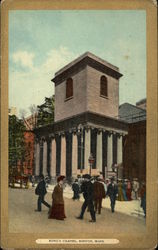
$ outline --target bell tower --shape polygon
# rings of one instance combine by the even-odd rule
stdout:
[[[82,55],[55,73],[55,77],[51,80],[55,83],[55,122],[89,111],[104,116],[116,118],[118,116],[119,102],[119,79],[122,75],[117,67],[96,56],[89,52],[87,52]]]

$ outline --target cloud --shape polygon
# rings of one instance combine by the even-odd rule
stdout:
[[[79,55],[77,55],[73,54],[68,48],[60,46],[59,49],[54,49],[50,50],[47,54],[47,58],[45,62],[44,62],[42,66],[45,72],[49,72],[54,73],[64,66],[69,63]]]
[[[18,51],[16,52],[12,55],[12,59],[14,63],[20,64],[22,67],[33,68],[33,60],[35,56],[34,54],[26,51]]]
[[[18,69],[14,64],[10,63],[9,87],[9,105],[17,107],[18,110],[23,109],[28,110],[31,104],[39,105],[43,103],[45,97],[48,97],[54,94],[54,86],[51,80],[54,76],[55,72],[62,68],[68,63],[69,63],[78,56],[74,54],[67,48],[62,46],[57,49],[53,49],[47,52],[45,59],[40,65],[36,66],[33,63],[33,58],[35,62],[36,57],[32,54],[25,51],[19,51],[15,53],[11,56],[15,63],[20,63],[24,66],[28,67],[28,70],[24,69]]]

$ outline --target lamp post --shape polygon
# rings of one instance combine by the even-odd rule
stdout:
[[[90,164],[90,174],[91,176],[91,171],[93,163],[94,163],[94,159],[92,153],[91,153],[88,160]]]
[[[116,174],[116,178],[118,181],[118,165],[116,163],[112,165],[114,166],[112,168],[114,173],[115,171]]]

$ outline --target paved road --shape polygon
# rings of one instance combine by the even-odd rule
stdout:
[[[136,217],[121,213],[116,209],[116,213],[111,213],[110,209],[105,207],[102,208],[102,214],[97,216],[97,223],[89,223],[90,215],[87,211],[83,221],[78,220],[74,217],[79,215],[82,202],[80,201],[74,201],[69,198],[64,197],[65,203],[65,209],[67,218],[63,221],[48,219],[48,210],[44,205],[41,213],[33,212],[36,207],[37,197],[34,193],[34,189],[15,189],[9,188],[9,232],[16,232],[45,233],[49,232],[53,233],[58,232],[82,232],[97,233],[108,230],[113,230],[113,232],[143,232],[145,229],[145,219],[142,217]],[[46,197],[46,201],[51,204],[51,194],[49,191]],[[121,206],[123,207],[123,202]]]

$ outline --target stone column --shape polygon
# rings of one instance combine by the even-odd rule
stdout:
[[[43,150],[43,175],[46,176],[48,175],[47,170],[47,141],[44,141]]]
[[[117,164],[123,163],[122,162],[122,149],[123,151],[122,144],[122,135],[119,135],[117,138]]]
[[[121,164],[123,161],[123,156],[122,158],[123,154],[122,139],[122,135],[119,135],[117,138],[117,164],[119,164],[118,171],[118,175],[117,173],[118,177],[119,178],[123,178],[123,166]]]
[[[103,158],[102,153],[102,131],[98,131],[97,134],[97,145],[96,152],[97,150],[96,159],[96,167],[101,173],[102,171],[102,156]]]
[[[77,134],[75,133],[73,133],[72,140],[72,177],[75,177],[77,175],[78,163],[78,145]]]
[[[60,174],[66,176],[66,138],[64,134],[61,136],[61,163],[60,170]]]
[[[113,156],[113,139],[112,141],[113,137],[113,135],[110,131],[107,137],[107,171],[112,171]]]
[[[40,172],[40,147],[39,142],[36,142],[35,147],[35,175],[38,176],[39,176]]]
[[[40,167],[40,174],[43,174],[43,149],[44,141],[42,137],[40,140],[40,145],[39,143],[40,147],[40,159],[39,163]]]
[[[90,129],[86,129],[85,132],[85,139],[84,154],[84,168],[89,169],[89,161],[88,160],[91,152],[90,151],[90,142],[91,144],[90,137]]]
[[[55,138],[52,138],[51,145],[51,165],[50,174],[52,178],[53,176],[53,179],[56,175],[56,142]]]

